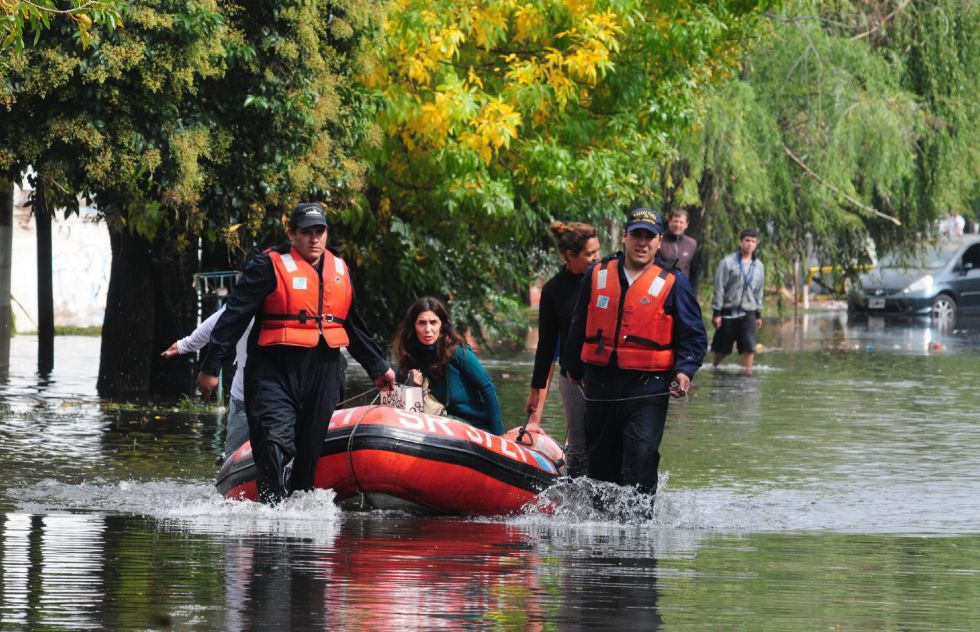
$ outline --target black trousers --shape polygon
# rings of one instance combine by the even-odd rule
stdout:
[[[245,373],[245,404],[253,456],[259,472],[258,481],[260,500],[276,504],[293,491],[312,489],[325,434],[338,401],[344,365],[340,350],[329,347],[321,340],[317,347],[305,348],[280,345],[265,347],[254,346],[249,352]]]
[[[625,485],[634,485],[646,493],[655,493],[658,485],[659,449],[663,436],[668,406],[666,387],[662,378],[639,390],[622,389],[608,389],[605,394],[626,401],[588,401],[586,411],[586,438],[589,478]],[[589,399],[602,399],[604,389],[589,388]],[[641,396],[635,400],[627,398]]]
[[[754,352],[756,347],[756,327],[754,313],[735,318],[723,318],[720,326],[714,333],[711,344],[711,352],[727,355],[731,353],[733,347],[736,343],[739,354]]]

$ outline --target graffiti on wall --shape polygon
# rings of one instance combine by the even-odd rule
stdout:
[[[52,223],[52,284],[55,325],[59,327],[83,327],[102,326],[111,267],[111,251],[107,227],[96,220],[96,212],[93,208],[79,207],[79,214],[64,218],[62,213],[57,213]],[[37,256],[36,229],[30,207],[25,205],[29,191],[17,190],[15,194],[14,221],[12,240],[11,284],[12,302],[18,332],[36,331],[38,295],[37,280]]]

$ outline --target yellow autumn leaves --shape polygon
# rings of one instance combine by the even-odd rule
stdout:
[[[495,154],[503,148],[509,147],[510,141],[517,137],[517,128],[521,123],[521,116],[512,106],[492,97],[480,110],[479,114],[471,122],[472,131],[468,131],[463,134],[461,140],[477,154],[482,162],[489,163]]]
[[[523,2],[512,0],[487,0],[465,4],[449,1],[400,0],[392,9],[385,27],[389,48],[364,81],[384,95],[387,106],[383,121],[389,134],[400,138],[409,152],[437,151],[450,146],[471,151],[486,165],[518,138],[524,125],[541,125],[551,117],[563,114],[570,103],[576,103],[611,70],[624,28],[622,15],[596,8],[599,3],[588,0],[577,1]]]

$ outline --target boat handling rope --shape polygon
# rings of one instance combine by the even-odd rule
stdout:
[[[636,396],[617,398],[591,398],[586,395],[584,389],[581,385],[577,385],[585,401],[597,403],[598,402],[620,402],[636,400],[657,397],[671,396],[670,391],[659,393],[654,393]],[[683,393],[684,399],[687,399],[688,392]],[[671,384],[671,388],[676,388],[676,382]]]
[[[378,407],[373,404],[380,396],[380,391],[377,396],[365,408],[365,409],[357,419],[350,433],[346,452],[347,454],[348,466],[351,477],[354,482],[357,492],[363,494],[363,490],[359,482],[354,466],[352,452],[354,438],[361,421],[368,413]]]
[[[377,389],[373,385],[372,387],[363,392],[346,399],[340,402],[336,406],[336,408],[340,408],[344,405],[350,402],[366,395]],[[377,397],[371,402],[373,404]]]
[[[523,440],[528,433],[526,429],[532,415],[533,411],[528,414],[527,418],[524,423],[521,427],[516,438],[515,443],[523,444],[525,445],[532,446],[535,444],[532,438],[526,444]]]

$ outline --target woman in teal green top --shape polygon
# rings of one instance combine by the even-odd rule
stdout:
[[[416,301],[407,311],[399,327],[395,342],[395,351],[398,356],[398,374],[403,383],[411,369],[419,370],[428,380],[431,393],[446,406],[448,414],[489,432],[499,435],[504,433],[495,389],[486,371],[463,339],[454,329],[445,306],[434,297],[423,297]]]

